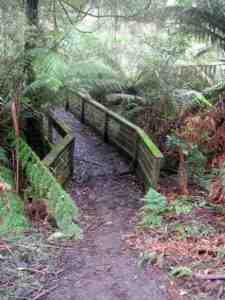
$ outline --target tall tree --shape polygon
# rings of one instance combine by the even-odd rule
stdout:
[[[30,25],[33,25],[38,26],[39,19],[38,16],[39,0],[27,0],[26,3],[26,13],[27,19]]]

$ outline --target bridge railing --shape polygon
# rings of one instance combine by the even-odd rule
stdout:
[[[81,122],[89,125],[93,128],[104,138],[105,142],[109,142],[116,145],[121,150],[131,159],[132,166],[138,175],[144,182],[146,188],[152,186],[156,187],[159,177],[160,168],[163,157],[160,151],[150,138],[144,131],[116,113],[110,110],[101,104],[86,96],[78,93],[73,93],[67,103],[67,109],[73,114],[81,120]]]
[[[68,127],[60,120],[55,116],[50,113],[44,117],[45,126],[45,131],[47,134],[47,140],[51,146],[51,150],[43,160],[43,162],[50,170],[56,178],[63,185],[67,179],[73,174],[73,157],[75,141],[75,137]]]

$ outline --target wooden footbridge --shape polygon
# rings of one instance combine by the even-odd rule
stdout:
[[[71,228],[76,212],[76,202],[65,192],[60,184],[64,184],[68,179],[73,177],[74,170],[76,174],[76,160],[74,160],[74,150],[76,147],[76,131],[68,127],[53,111],[45,115],[38,116],[40,127],[40,134],[43,140],[43,145],[47,146],[48,150],[44,158],[39,159],[26,142],[21,139],[20,148],[20,157],[24,172],[33,190],[39,193],[41,198],[45,200],[49,208],[58,221],[59,227],[63,229],[66,223],[66,229]],[[106,143],[114,145],[120,154],[125,156],[128,162],[129,173],[135,173],[144,187],[146,191],[151,187],[156,187],[159,178],[160,168],[163,159],[163,155],[147,134],[140,128],[104,106],[85,95],[74,93],[67,98],[66,109],[84,124],[90,126],[102,139]]]
[[[106,107],[87,96],[73,92],[73,96],[70,96],[65,106],[68,111],[70,112],[83,123],[91,127],[95,132],[101,136],[104,142],[112,144],[118,149],[121,154],[126,156],[130,162],[130,170],[135,172],[143,183],[146,189],[152,186],[156,187],[159,177],[160,167],[163,159],[163,155],[147,134],[140,128]],[[43,137],[44,143],[47,143],[49,150],[47,154],[42,161],[47,168],[51,171],[60,183],[64,184],[67,179],[74,173],[73,155],[76,138],[76,132],[72,132],[65,123],[56,116],[53,111],[46,115],[39,117],[40,125],[40,133]]]
[[[140,128],[136,126],[116,113],[110,110],[101,104],[86,96],[77,93],[75,96],[68,99],[66,107],[72,114],[80,119],[82,123],[84,123],[90,126],[99,134],[100,134],[106,143],[114,144],[119,151],[130,159],[130,166],[132,170],[136,172],[141,181],[147,189],[151,186],[156,186],[158,181],[161,163],[162,163],[163,156],[160,151],[147,134]]]

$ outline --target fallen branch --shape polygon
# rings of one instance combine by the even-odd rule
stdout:
[[[82,161],[80,162],[85,162],[91,164],[97,165],[103,167],[104,165],[97,162],[83,159],[76,157],[75,156],[75,160]]]
[[[33,298],[32,300],[38,300],[44,296],[45,296],[54,290],[59,286],[57,285],[54,286],[46,290],[44,290]]]
[[[203,280],[207,280],[216,281],[216,280],[225,281],[225,275],[208,275],[198,274],[194,274],[194,277],[197,279]]]
[[[32,273],[37,273],[42,275],[46,275],[46,271],[42,271],[35,269],[28,268],[24,267],[18,267],[17,269],[20,271],[26,271]]]
[[[4,249],[2,250],[7,250],[14,259],[14,255],[13,252],[6,242],[2,240],[0,242],[1,244],[2,242],[2,245],[0,244],[0,250]]]

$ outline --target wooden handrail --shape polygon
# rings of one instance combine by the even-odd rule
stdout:
[[[49,141],[53,144],[53,130],[55,129],[59,135],[63,138],[58,145],[53,145],[52,150],[48,154],[43,160],[44,165],[49,168],[60,182],[60,183],[64,183],[68,178],[68,177],[72,175],[74,170],[73,162],[73,158],[75,141],[75,136],[67,126],[60,120],[50,112],[49,112],[47,116],[48,122],[47,121],[48,127],[48,137]],[[65,169],[55,171],[54,169],[58,166],[63,159],[67,159],[67,163],[65,165]],[[65,172],[66,168],[69,168],[69,172]]]
[[[66,105],[67,109],[79,117],[82,123],[87,123],[93,127],[97,131],[101,133],[105,141],[106,142],[110,142],[114,144],[129,156],[132,160],[133,170],[134,168],[144,181],[147,189],[151,185],[156,186],[158,181],[161,161],[163,160],[163,156],[161,152],[148,135],[139,127],[135,125],[123,117],[112,111],[100,103],[94,100],[89,96],[77,92],[73,90],[72,91],[75,97],[70,101],[69,99]],[[112,126],[112,121],[119,126],[119,131],[115,133],[116,129],[114,130]],[[96,121],[93,117],[95,117],[99,120]],[[78,100],[79,105],[76,104]]]
[[[94,100],[86,97],[79,93],[76,93],[77,96],[81,98],[83,102],[87,102],[106,114],[107,115],[107,119],[109,120],[108,116],[120,123],[125,125],[134,130],[143,141],[148,148],[154,156],[160,159],[163,159],[163,156],[161,152],[148,135],[139,127],[135,125],[123,117],[107,108],[105,106]],[[106,122],[105,127],[108,126],[108,122]],[[84,111],[83,113],[82,111],[82,115],[85,115]],[[81,108],[85,107],[83,104]]]

